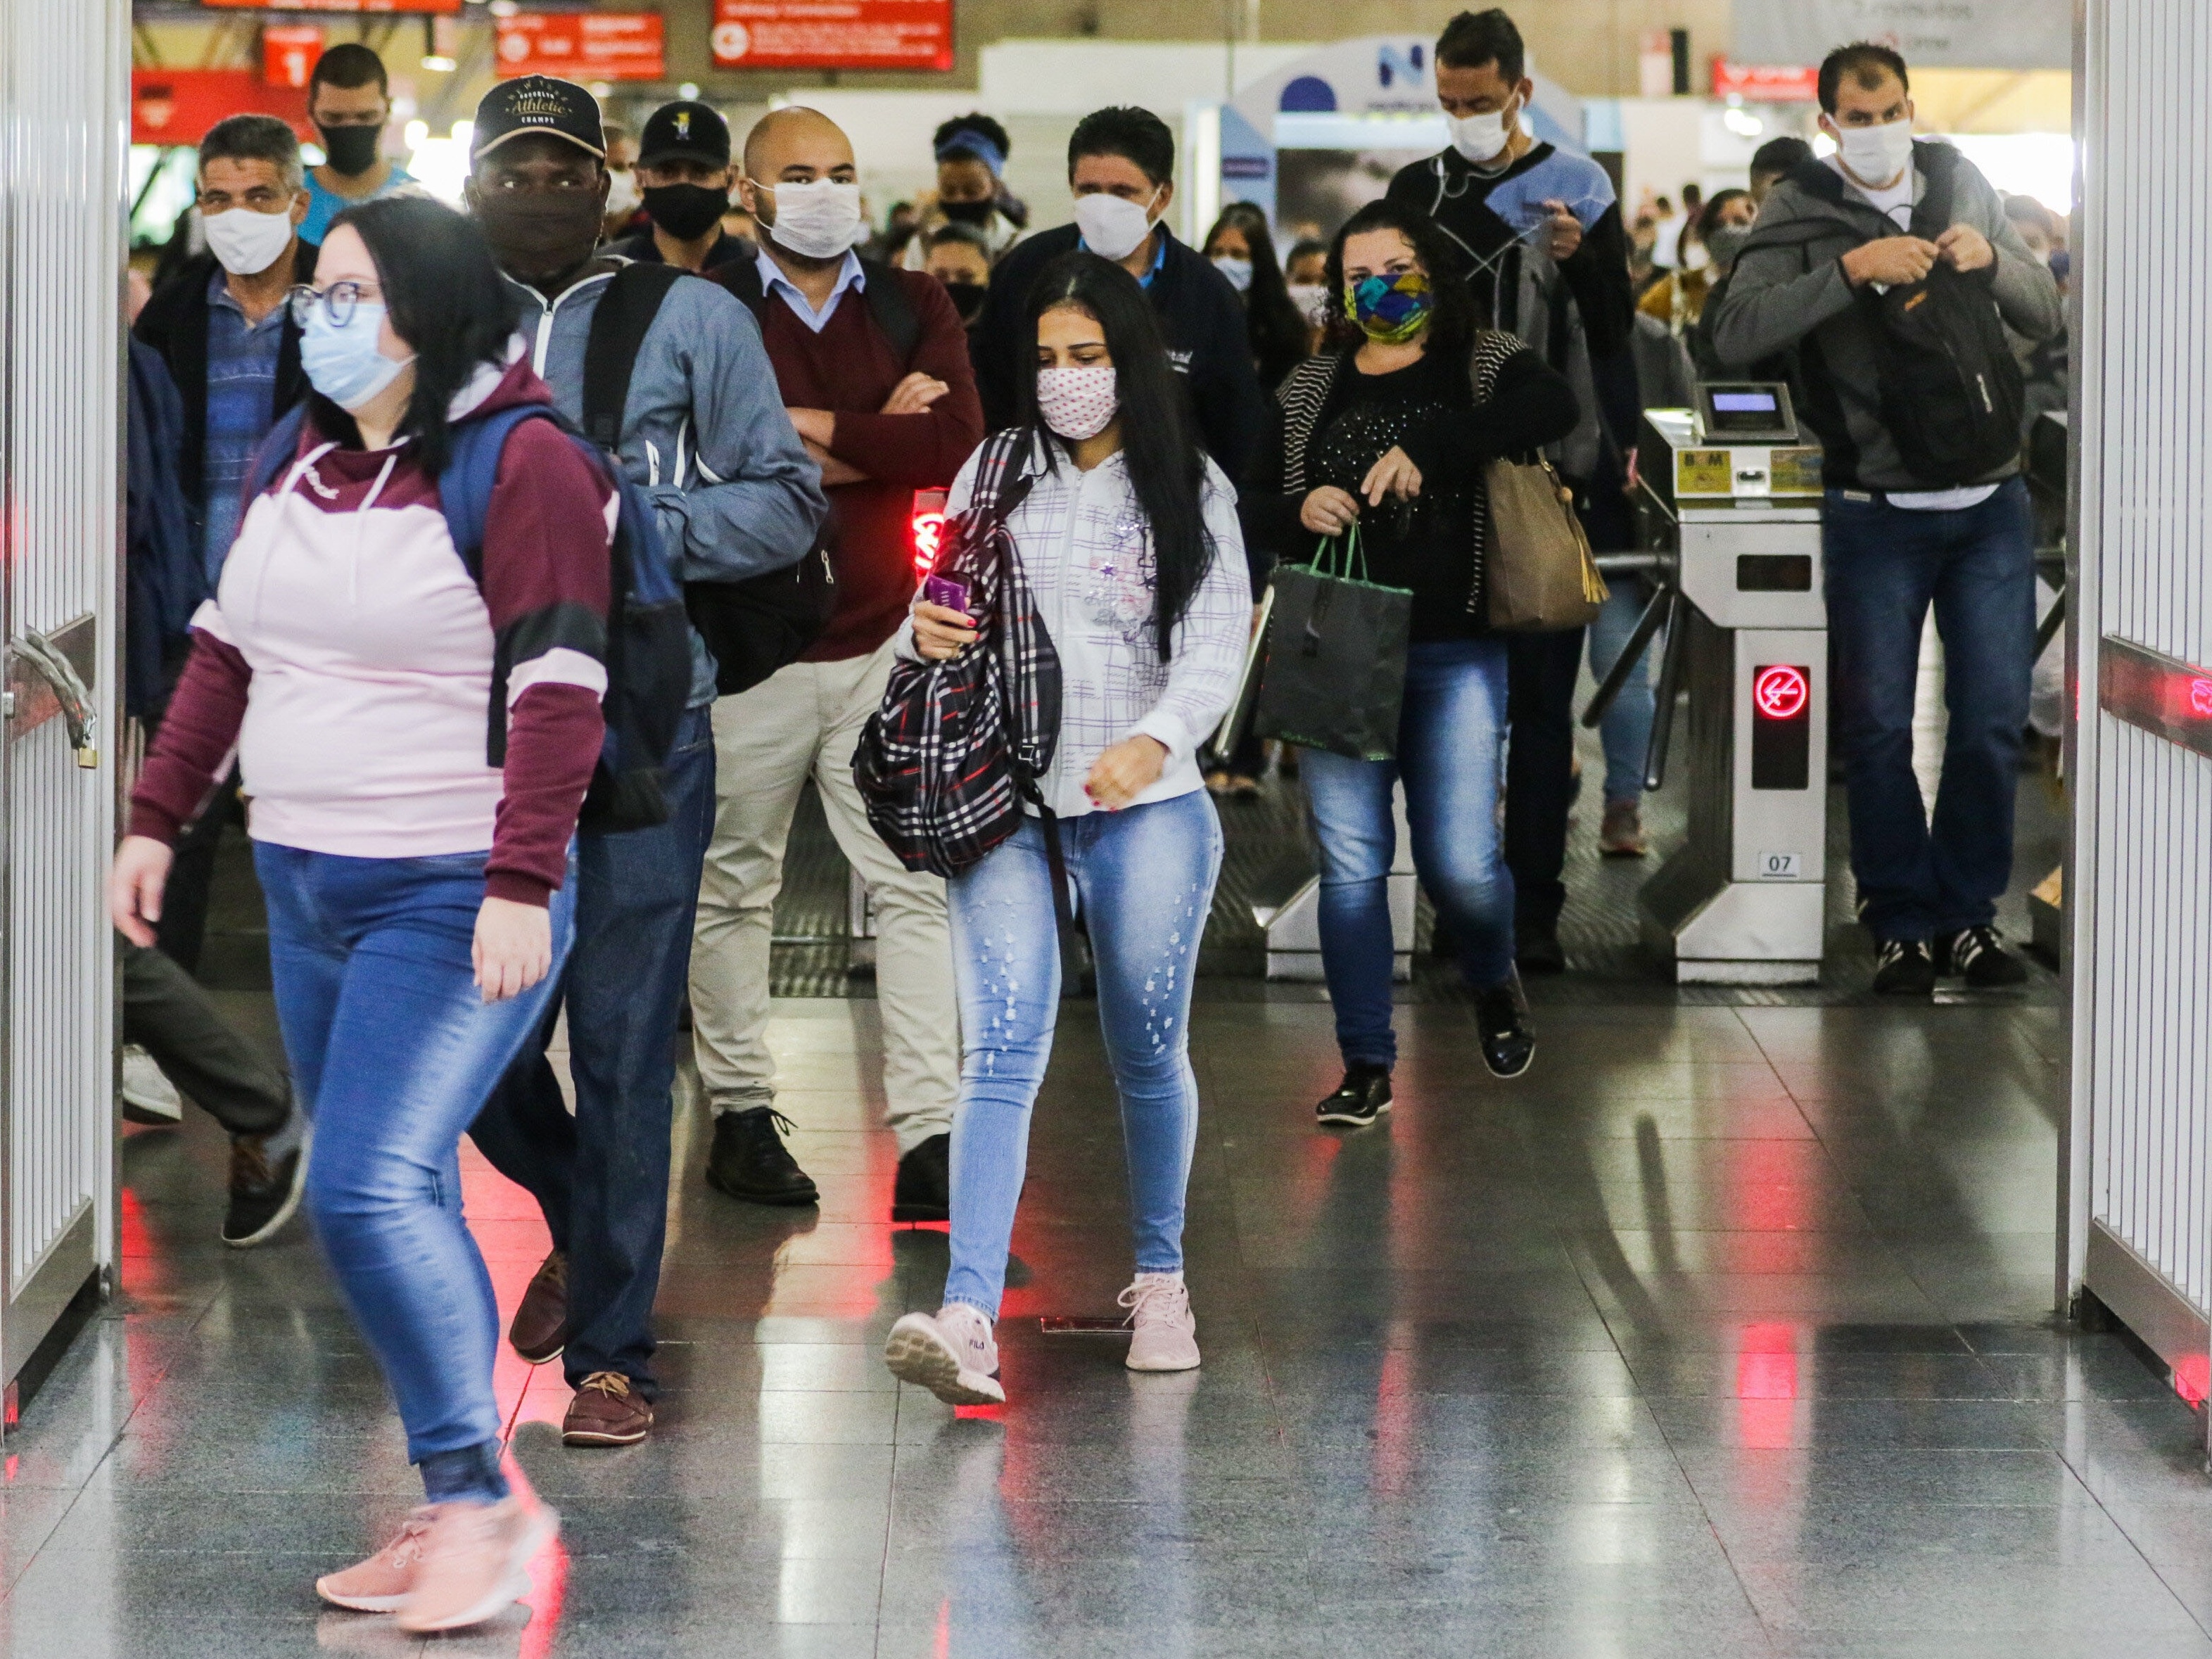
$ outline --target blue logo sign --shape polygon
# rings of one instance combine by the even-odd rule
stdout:
[[[1418,87],[1425,82],[1424,69],[1425,50],[1423,43],[1413,42],[1402,52],[1395,45],[1385,44],[1378,46],[1376,70],[1380,87],[1389,88],[1401,82]]]

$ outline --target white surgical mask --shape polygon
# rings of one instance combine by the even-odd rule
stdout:
[[[1326,285],[1319,283],[1290,283],[1286,289],[1290,298],[1310,328],[1321,326],[1328,320],[1329,292]]]
[[[1912,155],[1912,135],[1910,118],[1869,127],[1839,126],[1837,130],[1841,158],[1845,167],[1859,182],[1879,187],[1889,185],[1910,166]]]
[[[1036,380],[1036,400],[1040,417],[1053,432],[1073,443],[1096,436],[1113,421],[1119,407],[1115,369],[1110,365],[1040,368]]]
[[[1214,256],[1212,262],[1239,294],[1249,292],[1253,278],[1253,264],[1251,259],[1226,255]]]
[[[860,193],[857,183],[821,179],[804,183],[784,182],[768,188],[775,214],[767,233],[781,246],[802,257],[818,259],[836,258],[850,250],[859,237],[861,223]]]
[[[605,206],[606,216],[620,220],[629,218],[641,204],[641,194],[634,173],[628,169],[612,171],[610,174],[610,190]]]
[[[1089,251],[1108,259],[1118,261],[1132,254],[1152,231],[1150,208],[1160,193],[1157,187],[1152,196],[1141,204],[1102,191],[1076,197],[1073,214],[1083,243]]]
[[[1480,164],[1494,161],[1504,151],[1518,125],[1518,108],[1447,118],[1454,148],[1467,161]]]
[[[226,271],[237,276],[255,276],[270,269],[289,247],[295,234],[289,211],[267,213],[240,206],[204,217],[204,226],[209,246]]]

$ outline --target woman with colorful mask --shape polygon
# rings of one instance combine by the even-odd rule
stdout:
[[[1483,562],[1489,517],[1482,474],[1489,461],[1538,449],[1572,430],[1578,410],[1568,382],[1511,336],[1483,329],[1453,246],[1425,214],[1386,199],[1361,209],[1338,234],[1328,260],[1328,284],[1342,307],[1331,331],[1337,352],[1306,362],[1285,381],[1268,438],[1242,498],[1246,535],[1279,559],[1307,560],[1319,538],[1342,538],[1357,526],[1370,580],[1414,594],[1403,708],[1395,760],[1366,762],[1310,750],[1300,760],[1321,864],[1319,932],[1346,1077],[1316,1108],[1322,1123],[1364,1125],[1389,1107],[1395,1048],[1391,995],[1394,950],[1387,882],[1395,855],[1394,785],[1403,782],[1415,865],[1473,990],[1483,1060],[1495,1076],[1516,1076],[1531,1063],[1534,1040],[1514,970],[1513,885],[1501,855],[1498,814],[1506,713],[1506,642],[1489,629]],[[1479,403],[1475,375],[1493,389]]]
[[[1198,770],[1196,749],[1224,714],[1243,665],[1251,599],[1231,483],[1200,449],[1147,300],[1135,278],[1116,264],[1079,250],[1057,258],[1040,273],[1027,311],[1030,354],[1018,439],[1002,485],[1019,490],[1006,524],[1060,664],[1062,682],[1057,750],[1039,788],[1063,851],[1068,896],[1089,927],[1104,1042],[1121,1097],[1136,1274],[1120,1300],[1130,1311],[1129,1369],[1186,1370],[1200,1363],[1181,1250],[1184,1207],[1199,1108],[1188,1038],[1192,976],[1222,859],[1223,832]],[[890,1333],[885,1359],[894,1374],[957,1405],[1003,1401],[994,1337],[1032,1111],[1048,1060],[1061,989],[1054,886],[1044,821],[1033,810],[1016,834],[947,884],[965,1054],[951,1150],[951,1267],[939,1313],[906,1315]],[[917,599],[898,648],[911,659],[945,660],[977,644],[975,618]],[[957,514],[973,500],[985,447],[960,472],[948,505]]]

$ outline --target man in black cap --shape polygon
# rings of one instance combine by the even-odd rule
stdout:
[[[734,181],[730,131],[723,117],[708,105],[694,100],[681,100],[664,106],[651,117],[643,129],[635,169],[651,228],[611,245],[607,251],[612,256],[651,263],[664,263],[695,271],[709,271],[728,262],[754,258],[757,250],[745,240],[728,234],[721,227]]]

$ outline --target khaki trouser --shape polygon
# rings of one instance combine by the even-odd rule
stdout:
[[[895,657],[888,642],[872,657],[789,665],[750,691],[720,698],[714,706],[717,788],[716,820],[703,871],[690,974],[696,1060],[708,1099],[717,1112],[773,1104],[775,1067],[763,1035],[769,1018],[771,931],[790,827],[806,777],[814,777],[832,835],[870,890],[878,924],[877,980],[884,1043],[887,1116],[901,1152],[951,1127],[958,1091],[960,1042],[944,886],[940,878],[907,872],[870,827],[851,772],[851,758],[865,721],[879,704]]]

